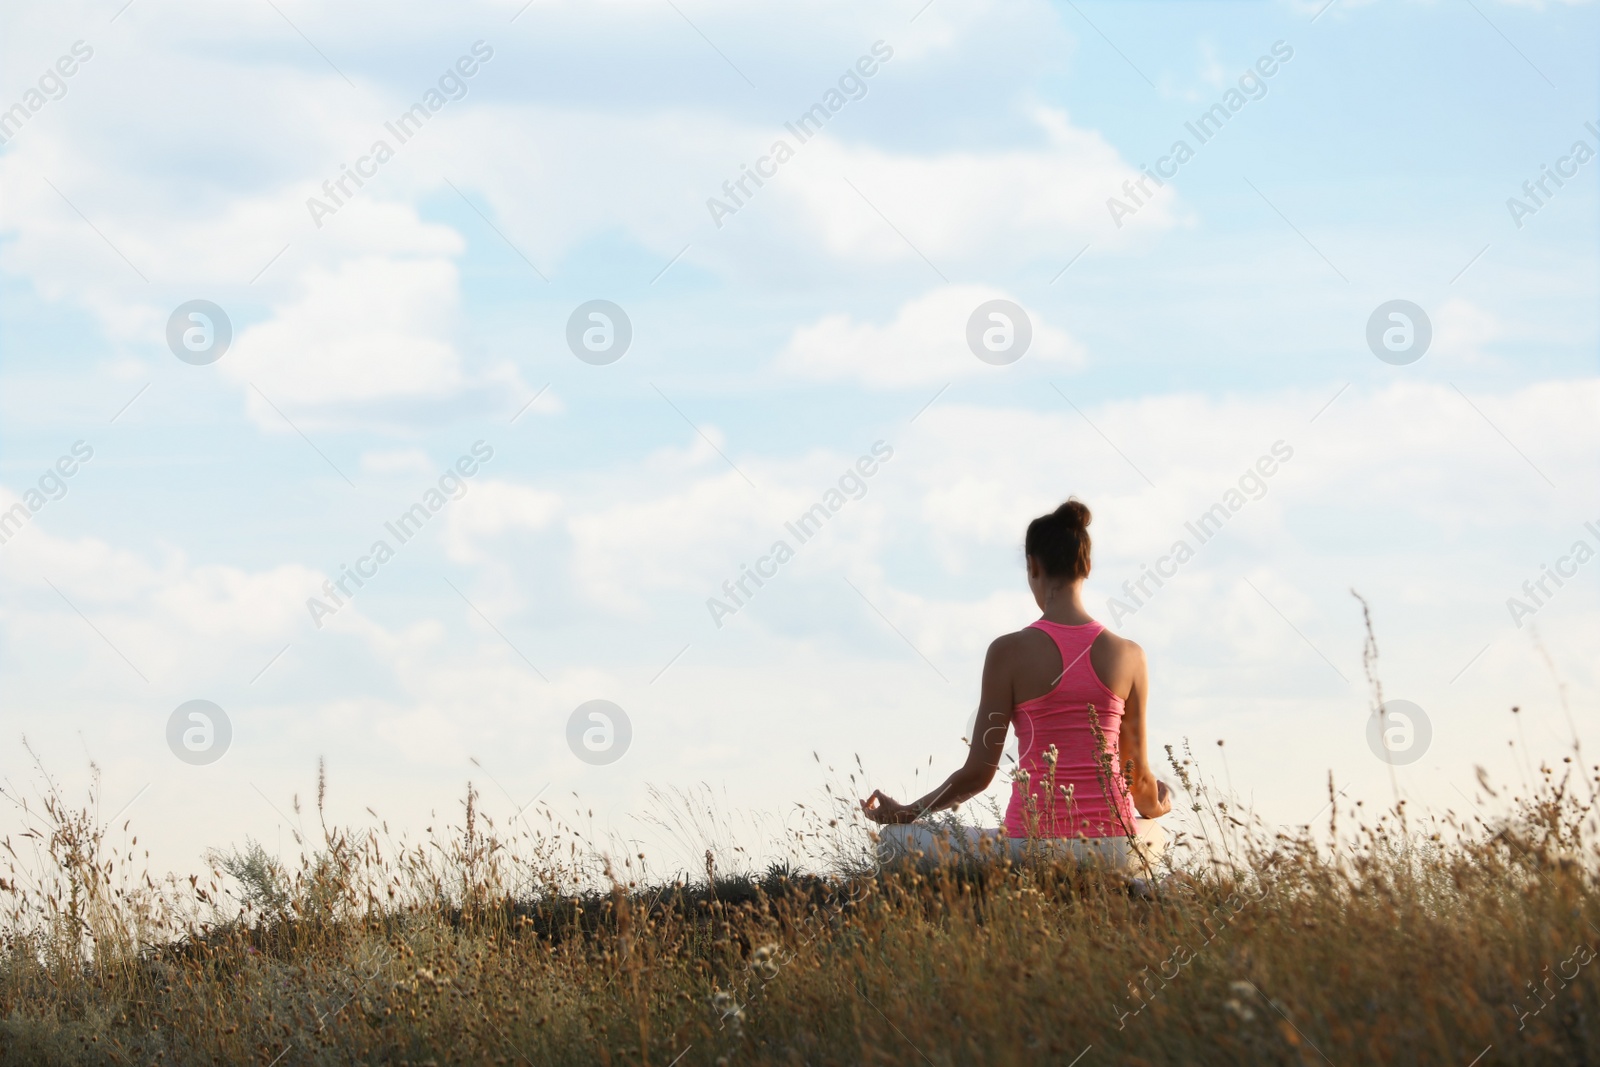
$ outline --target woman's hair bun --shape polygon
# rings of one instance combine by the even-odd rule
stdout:
[[[1025,553],[1038,561],[1046,574],[1050,578],[1076,580],[1087,577],[1090,570],[1091,542],[1087,529],[1092,519],[1090,508],[1075,497],[1070,497],[1051,513],[1034,519],[1028,526],[1025,539]]]
[[[1068,520],[1080,528],[1086,528],[1092,520],[1090,509],[1082,502],[1074,497],[1069,497],[1069,499],[1060,505],[1054,513],[1055,516]]]

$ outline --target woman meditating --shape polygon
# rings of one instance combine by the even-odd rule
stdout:
[[[1028,583],[1043,616],[1023,630],[996,638],[988,649],[983,671],[980,702],[967,762],[925,797],[903,805],[878,790],[860,804],[868,818],[886,826],[881,839],[894,850],[935,858],[952,853],[976,855],[988,849],[985,838],[1019,858],[1032,840],[1038,847],[1121,866],[1132,865],[1137,851],[1148,861],[1164,850],[1165,833],[1153,820],[1171,810],[1170,792],[1150,770],[1146,750],[1147,668],[1141,647],[1112,633],[1086,613],[1080,595],[1090,568],[1089,508],[1074,498],[1028,524],[1025,541]],[[986,790],[999,767],[1008,726],[1016,729],[1020,759],[1003,829],[972,832],[956,841],[943,829],[910,824],[927,813],[950,809]]]

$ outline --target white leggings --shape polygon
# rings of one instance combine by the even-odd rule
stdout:
[[[878,829],[880,859],[886,863],[911,859],[925,866],[956,860],[993,859],[1006,855],[1015,861],[1027,856],[1030,843],[1027,839],[1005,837],[1002,829],[967,827],[950,828],[916,823],[884,826]],[[1082,864],[1100,864],[1117,869],[1131,870],[1155,863],[1163,856],[1167,841],[1166,830],[1155,820],[1134,820],[1135,837],[1066,838],[1040,839],[1031,843],[1041,856],[1070,856]]]

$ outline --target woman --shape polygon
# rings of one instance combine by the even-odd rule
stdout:
[[[1047,848],[1128,867],[1138,853],[1147,861],[1163,850],[1166,835],[1153,820],[1171,810],[1170,791],[1153,775],[1147,759],[1145,726],[1148,683],[1145,656],[1139,645],[1109,632],[1085,611],[1080,593],[1090,569],[1089,508],[1073,497],[1050,514],[1032,520],[1024,537],[1028,583],[1043,616],[1025,629],[999,637],[988,647],[979,708],[967,762],[932,792],[907,805],[877,791],[860,803],[869,820],[888,826],[881,837],[891,850],[936,855],[942,852],[978,853],[986,837],[1020,857],[1030,839]],[[926,813],[954,808],[989,787],[1001,758],[1008,725],[1016,728],[1020,760],[1003,829],[970,832],[963,840],[952,839],[948,831],[908,825]]]

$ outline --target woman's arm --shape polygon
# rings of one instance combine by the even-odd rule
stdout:
[[[1146,660],[1141,647],[1130,641],[1125,643],[1123,655],[1128,657],[1133,682],[1124,703],[1124,711],[1119,736],[1120,759],[1134,805],[1140,816],[1147,819],[1159,817],[1171,810],[1170,792],[1156,778],[1149,765],[1146,748],[1146,710],[1148,691],[1148,676]]]
[[[891,824],[910,823],[924,813],[952,808],[984,791],[990,784],[998,767],[1013,713],[1013,666],[1017,652],[1016,635],[1006,635],[991,642],[984,665],[979,708],[966,762],[937,788],[910,804],[901,804],[878,790],[860,804],[866,816],[875,822]]]

